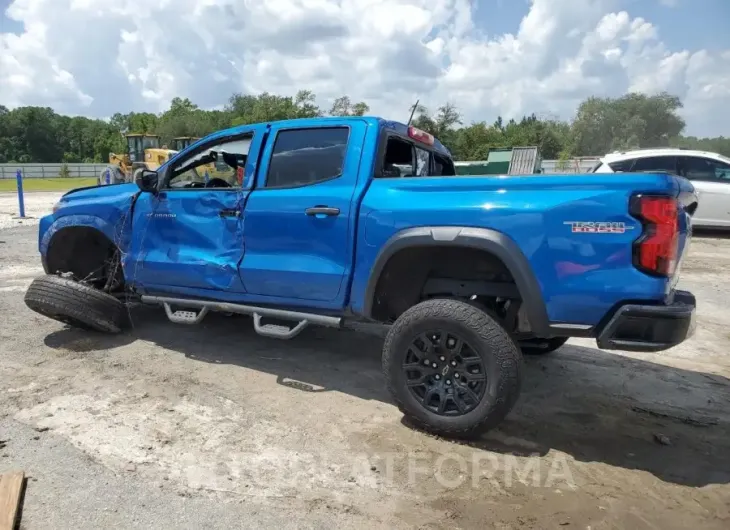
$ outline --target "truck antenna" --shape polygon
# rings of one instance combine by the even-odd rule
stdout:
[[[412,120],[415,112],[418,107],[418,106],[420,99],[417,99],[416,103],[413,105],[410,116],[408,121],[407,126],[410,126]]]

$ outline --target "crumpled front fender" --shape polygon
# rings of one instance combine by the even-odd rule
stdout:
[[[56,233],[63,229],[71,227],[88,227],[96,229],[100,231],[119,247],[122,251],[126,250],[128,243],[123,224],[121,223],[112,223],[96,216],[79,214],[60,217],[54,220],[49,216],[43,219],[44,222],[52,221],[49,227],[43,231],[43,221],[41,224],[41,231],[42,235],[40,240],[39,249],[42,256],[45,260],[50,242]]]

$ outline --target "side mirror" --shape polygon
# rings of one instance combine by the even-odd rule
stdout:
[[[156,193],[158,185],[159,179],[158,173],[155,171],[144,169],[138,175],[135,182],[141,191],[145,192]]]

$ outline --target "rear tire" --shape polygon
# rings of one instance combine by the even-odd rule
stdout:
[[[46,275],[35,279],[28,288],[25,297],[25,303],[32,310],[42,315],[78,328],[115,334],[121,332],[126,320],[125,306],[121,301],[109,294],[84,284],[69,279],[51,275]]]
[[[507,331],[487,313],[469,303],[448,299],[434,299],[420,303],[404,312],[391,327],[386,338],[383,351],[383,369],[389,389],[399,409],[420,428],[435,434],[450,437],[471,437],[496,427],[509,412],[518,398],[521,380],[522,355]]]
[[[549,339],[532,339],[528,341],[523,341],[519,344],[524,355],[544,355],[555,351],[564,345],[567,341],[569,337],[554,337]]]

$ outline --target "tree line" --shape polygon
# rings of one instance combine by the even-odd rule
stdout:
[[[491,124],[483,121],[465,124],[457,105],[449,102],[433,110],[417,104],[411,107],[414,125],[436,136],[449,148],[456,160],[486,160],[490,148],[537,145],[544,159],[568,159],[580,156],[598,156],[614,150],[669,146],[708,150],[730,156],[730,137],[700,138],[681,135],[686,125],[678,112],[683,106],[678,97],[665,93],[651,96],[631,93],[618,98],[590,97],[580,104],[574,118],[570,122],[534,114],[506,121],[500,117]],[[164,144],[171,145],[172,138],[185,136],[202,137],[209,133],[235,125],[304,117],[364,115],[371,111],[365,102],[352,102],[346,95],[336,99],[328,110],[318,106],[313,92],[302,90],[292,97],[265,93],[257,95],[233,94],[222,110],[203,110],[186,98],[173,98],[169,109],[161,113],[116,113],[109,121],[60,115],[46,107],[21,107],[10,110],[0,104],[0,163],[51,163],[106,162],[110,152],[121,153],[125,148],[124,133],[151,133],[160,135]]]

